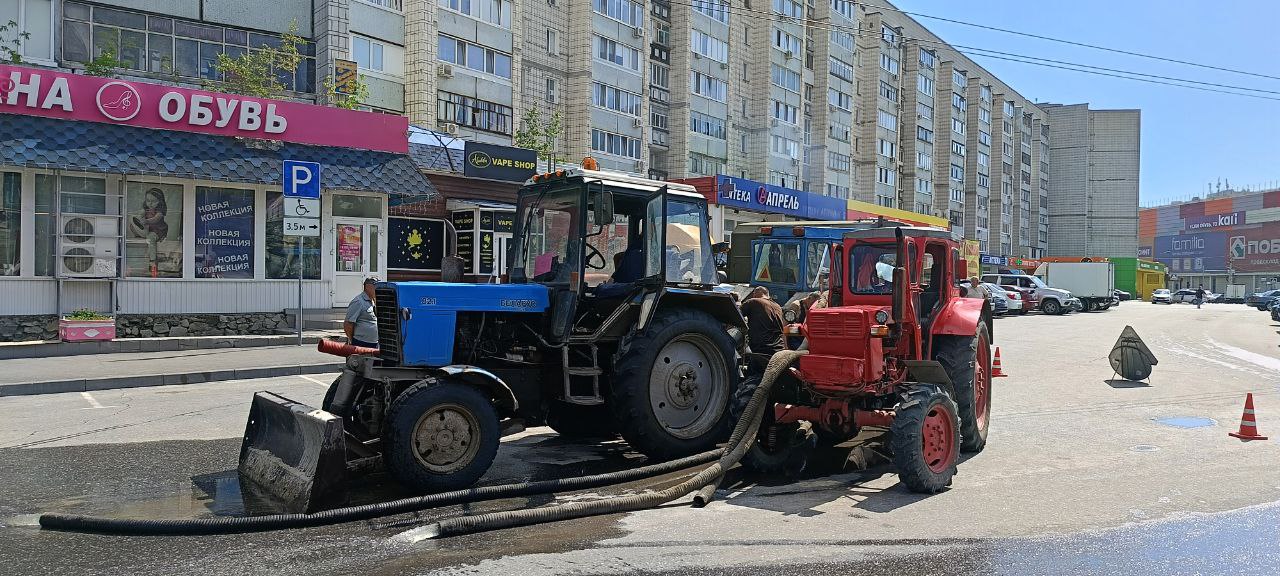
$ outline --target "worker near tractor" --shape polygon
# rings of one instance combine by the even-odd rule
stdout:
[[[815,291],[808,294],[801,298],[788,303],[784,308],[784,312],[790,310],[794,319],[792,323],[803,324],[807,315],[808,310],[816,304],[823,297],[820,292]]]
[[[378,281],[377,277],[369,277],[364,280],[362,291],[351,300],[343,323],[343,328],[349,343],[356,346],[371,348],[378,348],[378,333],[376,317],[374,313],[375,287]]]
[[[743,315],[747,322],[747,339],[752,355],[748,357],[748,367],[753,372],[762,371],[772,355],[786,348],[782,307],[770,298],[769,290],[762,286],[755,286],[740,306]]]
[[[990,293],[988,291],[982,284],[976,276],[969,278],[967,287],[965,293],[965,297],[969,298],[986,299],[990,298]]]

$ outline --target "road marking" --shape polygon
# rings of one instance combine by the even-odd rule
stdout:
[[[102,405],[88,392],[80,392],[81,396],[90,404],[90,408],[81,408],[84,409],[93,409],[114,408],[118,406],[106,406]]]
[[[324,387],[327,389],[331,384],[311,377],[303,374],[298,374],[299,377],[319,385]]]

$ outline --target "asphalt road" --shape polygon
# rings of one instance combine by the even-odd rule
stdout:
[[[0,562],[6,574],[416,574],[964,574],[1280,574],[1280,465],[1280,327],[1265,314],[1239,305],[1163,306],[1128,301],[1116,310],[1059,317],[1032,315],[997,320],[994,334],[1008,377],[995,382],[992,430],[986,451],[963,461],[952,489],[930,497],[909,494],[883,464],[862,471],[850,463],[826,462],[794,484],[736,475],[705,510],[675,503],[662,509],[449,539],[408,542],[397,536],[413,529],[412,519],[399,516],[397,527],[380,522],[253,535],[174,538],[130,538],[45,532],[33,527],[35,513],[47,511],[171,518],[242,514],[254,504],[241,497],[233,470],[251,392],[267,388],[304,402],[318,403],[330,375],[0,399]],[[546,429],[535,429],[505,443],[484,483],[574,475],[624,467],[640,460],[620,442],[592,446],[562,441]],[[1114,380],[1105,357],[1124,325],[1133,325],[1159,358],[1149,386]],[[1226,435],[1237,428],[1245,392],[1254,392],[1260,429],[1271,441],[1243,443]],[[395,486],[375,476],[361,487],[358,502],[401,496]],[[560,495],[560,501],[595,498],[646,487],[634,485],[584,494]],[[553,501],[548,497],[488,504],[481,509],[510,508]],[[456,507],[429,513],[430,520],[463,513]]]

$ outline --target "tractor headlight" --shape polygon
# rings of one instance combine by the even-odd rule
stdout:
[[[874,317],[876,324],[885,324],[889,319],[889,315],[887,311],[883,310],[879,310],[875,313],[875,317]]]

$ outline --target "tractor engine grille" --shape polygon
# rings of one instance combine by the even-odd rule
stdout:
[[[379,347],[379,356],[387,365],[398,365],[402,359],[402,352],[400,336],[400,318],[398,306],[397,292],[394,288],[380,287],[376,289],[375,315],[378,327]]]
[[[860,310],[840,309],[811,310],[806,319],[806,327],[811,354],[833,354],[845,356],[860,357],[865,353],[861,344],[869,337],[866,313]]]

